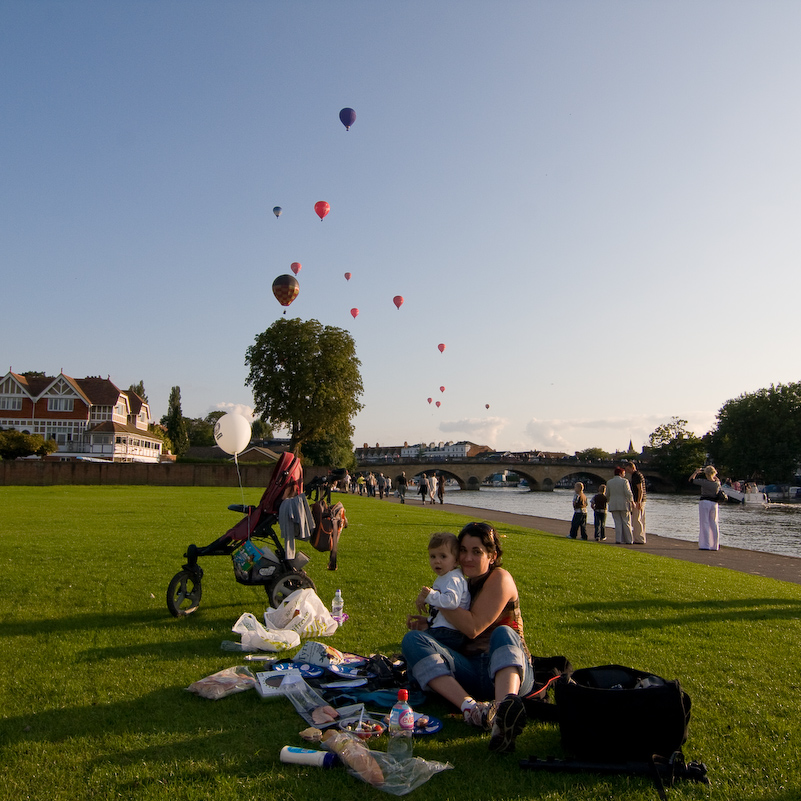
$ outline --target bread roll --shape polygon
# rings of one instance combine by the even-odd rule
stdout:
[[[380,767],[366,746],[357,740],[344,733],[333,730],[329,730],[323,735],[322,742],[331,750],[339,756],[346,766],[358,774],[363,781],[377,787],[384,783],[384,777]]]

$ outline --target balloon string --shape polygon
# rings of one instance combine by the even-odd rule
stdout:
[[[238,462],[238,453],[234,453],[234,458],[238,479],[239,486],[241,494],[243,507],[245,507],[245,500],[239,463]]]

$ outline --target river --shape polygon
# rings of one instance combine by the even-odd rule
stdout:
[[[720,507],[720,545],[801,558],[801,504],[770,503],[766,508],[730,503]],[[563,520],[572,519],[572,490],[555,490],[551,492],[534,492],[512,488],[483,488],[479,491],[464,492],[448,487],[446,491],[446,502],[478,508]],[[646,530],[657,535],[696,542],[698,538],[698,498],[691,496],[648,493],[646,509]],[[591,537],[593,515],[591,510],[587,513]],[[614,528],[609,514],[607,528]]]

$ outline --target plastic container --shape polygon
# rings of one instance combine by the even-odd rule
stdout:
[[[320,750],[308,749],[290,746],[285,746],[281,749],[280,756],[280,762],[285,763],[307,765],[329,768],[333,767],[339,764],[339,759],[337,755],[333,753]]]
[[[408,703],[408,691],[401,688],[398,692],[398,700],[392,708],[389,717],[387,753],[400,760],[412,758],[413,748],[414,714]]]
[[[337,589],[331,604],[331,615],[338,623],[342,621],[344,616],[344,603],[340,589]]]

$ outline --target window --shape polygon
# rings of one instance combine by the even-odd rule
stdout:
[[[22,408],[22,398],[8,397],[0,397],[0,410],[9,410],[20,411]]]
[[[71,398],[48,398],[48,412],[72,412],[74,400]]]

